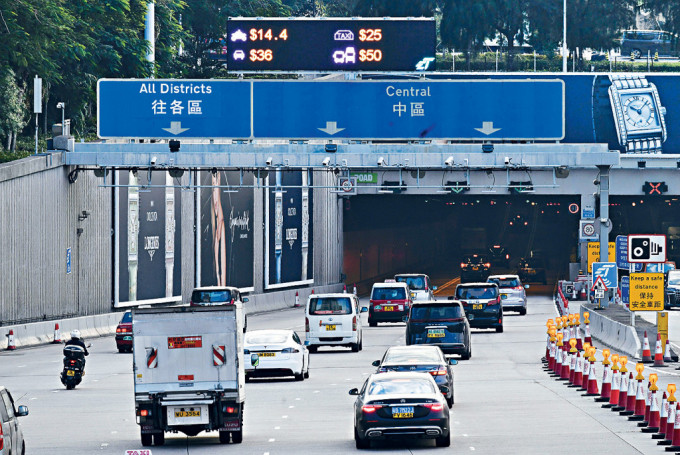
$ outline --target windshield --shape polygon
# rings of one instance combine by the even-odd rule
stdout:
[[[411,311],[410,319],[414,321],[427,321],[431,320],[444,321],[463,317],[463,309],[458,305],[431,305],[418,305],[413,307]]]
[[[395,300],[406,299],[405,289],[400,287],[375,287],[373,291],[371,299],[374,300]]]
[[[673,278],[675,279],[671,279],[668,281],[668,285],[676,286],[680,286],[680,278]]]
[[[368,394],[372,395],[395,394],[403,395],[434,393],[434,389],[431,383],[425,379],[415,378],[401,378],[397,379],[379,380],[371,383]]]
[[[191,301],[194,303],[201,303],[205,304],[212,303],[230,303],[232,299],[231,292],[228,290],[214,290],[210,291],[194,291],[192,294]]]
[[[283,334],[268,334],[253,334],[246,337],[246,343],[253,345],[259,345],[280,344],[285,343],[287,339],[287,335]]]
[[[493,299],[497,297],[497,292],[495,287],[483,287],[457,287],[456,294],[457,298],[462,299]]]
[[[506,278],[502,279],[496,278],[489,278],[488,282],[492,282],[496,284],[501,288],[512,288],[521,286],[519,279],[515,278]]]
[[[435,349],[400,349],[396,350],[389,350],[386,355],[383,363],[401,364],[406,363],[437,363],[441,362],[440,357]]]
[[[132,313],[128,311],[126,312],[125,312],[120,322],[121,323],[131,323],[132,321]]]
[[[424,277],[420,276],[415,277],[413,276],[396,276],[396,282],[403,282],[407,284],[411,290],[425,290],[425,281]]]
[[[310,300],[309,307],[309,315],[332,315],[352,314],[352,310],[350,298],[314,298]]]

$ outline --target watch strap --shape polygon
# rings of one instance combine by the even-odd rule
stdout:
[[[641,88],[646,88],[651,86],[644,75],[624,74],[610,74],[609,77],[612,83],[616,88],[620,90],[624,89]]]

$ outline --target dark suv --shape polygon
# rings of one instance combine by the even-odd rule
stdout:
[[[470,325],[467,319],[462,305],[458,300],[443,301],[413,302],[409,315],[406,319],[406,345],[424,344],[438,346],[445,354],[459,354],[465,360],[471,358]]]
[[[495,328],[497,332],[503,332],[503,315],[500,295],[498,286],[494,283],[469,283],[465,284],[459,284],[456,289],[455,296],[448,298],[458,300],[463,304],[470,326],[476,328]]]
[[[461,282],[474,281],[485,281],[490,273],[491,264],[480,254],[469,254],[464,256],[461,262],[460,278]]]

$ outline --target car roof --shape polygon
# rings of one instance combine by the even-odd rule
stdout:
[[[493,278],[500,279],[518,279],[519,281],[519,276],[515,274],[502,274],[498,275],[491,275],[487,278],[489,279]]]
[[[310,293],[309,298],[319,297],[328,298],[339,298],[343,297],[348,298],[352,296],[354,294],[344,293],[327,293],[325,294],[311,294]]]
[[[430,380],[434,382],[431,375],[425,372],[386,372],[382,373],[374,373],[369,376],[369,380],[373,381],[377,379],[383,380],[386,379],[388,380],[393,379],[413,379],[413,378]]]
[[[395,274],[395,278],[398,277],[427,277],[428,275],[420,273],[401,273],[399,274]]]
[[[456,286],[459,287],[478,287],[482,286],[484,287],[493,286],[497,287],[497,283],[481,282],[474,282],[472,283],[461,283]]]
[[[429,301],[415,301],[411,306],[418,306],[439,305],[461,305],[461,302],[457,300],[433,300]]]
[[[291,335],[295,331],[288,329],[262,329],[258,330],[248,330],[245,335],[252,335],[256,334],[259,335],[263,334],[282,335]]]
[[[409,286],[405,283],[401,282],[387,283],[383,282],[373,283],[373,287],[385,287],[398,288],[407,287]]]
[[[441,353],[441,349],[437,346],[431,345],[410,345],[406,346],[392,346],[388,348],[386,352],[405,351],[423,350],[425,351],[429,350],[433,350],[437,351]]]
[[[197,287],[192,290],[197,291],[216,291],[227,290],[231,291],[235,290],[238,291],[239,289],[235,287],[227,286],[205,286],[201,287]]]

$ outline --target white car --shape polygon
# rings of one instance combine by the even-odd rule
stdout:
[[[432,286],[429,276],[422,274],[410,273],[412,274],[399,274],[394,277],[396,282],[405,282],[409,287],[413,301],[434,301],[435,299],[433,291],[437,290],[437,286]]]
[[[525,315],[527,311],[527,298],[525,290],[529,288],[529,285],[523,285],[518,275],[492,275],[488,277],[487,282],[497,284],[499,288],[501,299],[502,309],[505,310],[517,311],[521,315]]]
[[[0,455],[11,454],[25,454],[25,445],[22,431],[16,418],[28,415],[28,408],[25,406],[19,406],[15,409],[15,404],[9,391],[4,387],[0,385]]]
[[[309,377],[309,352],[296,333],[291,330],[258,330],[245,333],[244,352],[246,382],[252,377],[274,377],[293,376],[297,382]]]
[[[353,294],[335,293],[337,294],[310,294],[306,307],[305,323],[306,341],[310,352],[315,353],[319,346],[346,346],[351,348],[353,352],[361,351],[363,342],[362,331],[362,324],[360,313],[369,310],[360,308],[359,300],[357,296]]]

